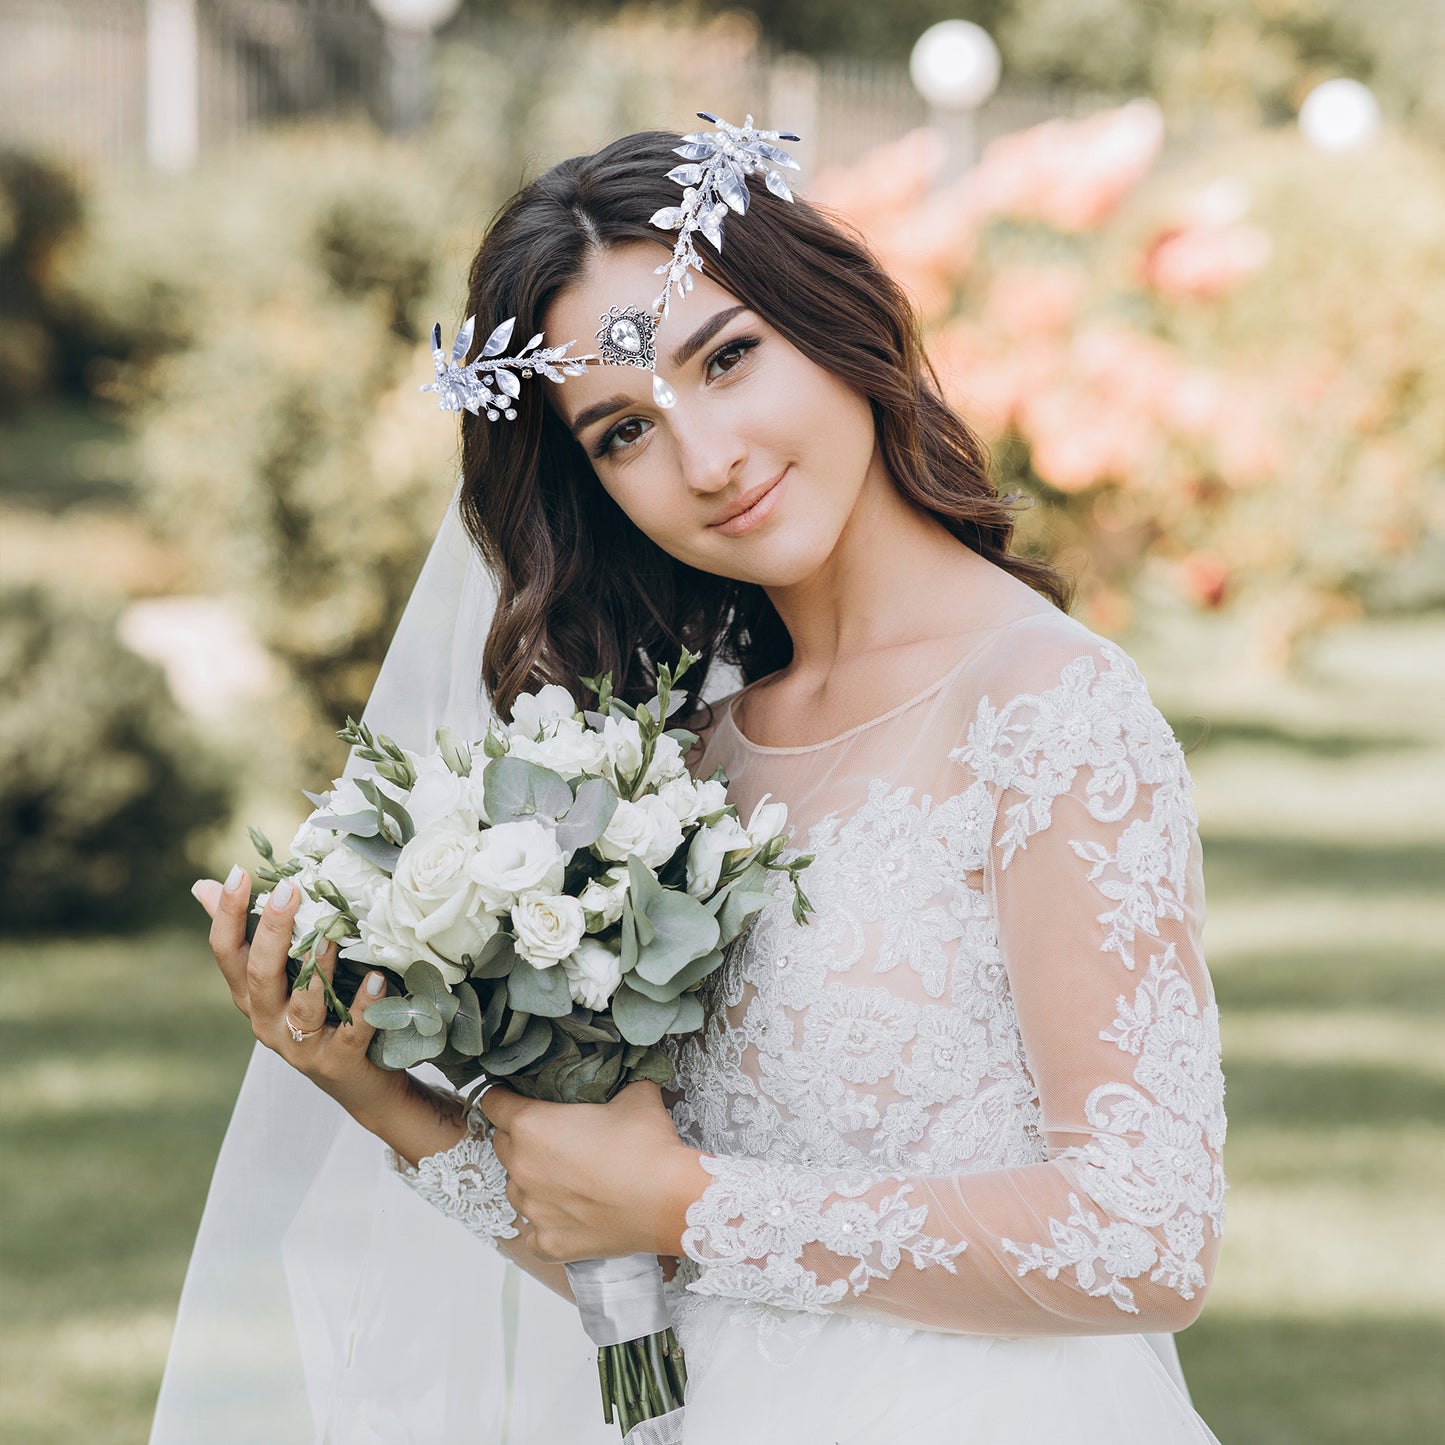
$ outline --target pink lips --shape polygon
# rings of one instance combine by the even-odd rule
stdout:
[[[786,475],[786,470],[750,507],[724,522],[713,525],[717,531],[730,536],[742,535],[759,525],[776,507]]]

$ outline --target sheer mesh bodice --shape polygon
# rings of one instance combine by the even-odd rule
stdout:
[[[679,1078],[666,1097],[679,1133],[703,1153],[711,1184],[689,1212],[678,1306],[720,1296],[775,1324],[842,1312],[913,1328],[1008,1337],[1178,1330],[1194,1318],[1212,1270],[1223,1222],[1223,1093],[1216,1010],[1199,943],[1204,900],[1196,818],[1182,752],[1128,656],[1061,613],[1035,613],[973,639],[944,678],[881,717],[810,747],[763,747],[744,738],[725,699],[692,767],[703,778],[722,765],[742,817],[767,793],[789,805],[790,855],[815,854],[802,880],[816,911],[804,926],[791,919],[791,889],[761,913],[718,977],[705,1030],[670,1041]]]

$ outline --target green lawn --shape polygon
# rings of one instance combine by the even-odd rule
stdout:
[[[1229,1224],[1219,1272],[1205,1316],[1179,1342],[1197,1404],[1225,1445],[1414,1445],[1437,1434],[1445,1414],[1445,1253],[1437,1214],[1445,1189],[1445,956],[1440,881],[1445,875],[1445,621],[1372,625],[1330,637],[1291,683],[1249,673],[1231,629],[1171,621],[1167,635],[1129,643],[1186,746],[1208,733],[1190,754],[1206,841],[1209,955],[1222,1006],[1229,1104]],[[0,1410],[7,1445],[137,1445],[143,1442],[185,1263],[215,1152],[249,1051],[249,1037],[209,959],[198,914],[195,925],[124,940],[6,942],[0,991],[0,1120],[3,1130]]]

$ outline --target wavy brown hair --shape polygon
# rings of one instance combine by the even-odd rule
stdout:
[[[672,557],[637,528],[598,482],[587,454],[545,399],[542,380],[524,386],[513,423],[462,415],[462,516],[498,581],[499,603],[484,652],[483,682],[497,711],[507,713],[518,694],[554,682],[578,694],[577,678],[611,670],[616,696],[635,703],[653,694],[657,663],[675,661],[683,644],[702,658],[683,685],[696,698],[715,659],[737,665],[746,682],[783,668],[793,656],[790,637],[761,585],[706,573]],[[986,448],[947,404],[925,354],[916,310],[858,235],[805,201],[785,204],[751,181],[753,204],[727,226],[725,251],[706,254],[707,273],[816,364],[869,400],[885,466],[904,496],[933,515],[964,544],[1067,610],[1072,589],[1054,567],[1011,551],[1018,499],[1001,497],[988,476]],[[468,307],[483,338],[500,319],[516,316],[519,337],[536,333],[556,295],[577,280],[595,250],[639,242],[656,244],[662,262],[673,241],[648,220],[657,209],[678,203],[677,184],[667,179],[680,135],[646,131],[558,164],[515,194],[497,215],[471,266]]]

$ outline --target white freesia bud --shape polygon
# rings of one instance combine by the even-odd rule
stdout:
[[[766,792],[755,807],[745,830],[755,847],[761,848],[784,829],[787,819],[787,807],[781,803],[768,804],[767,800],[772,794]]]
[[[513,738],[527,738],[536,739],[546,723],[560,719],[574,719],[577,712],[577,705],[569,690],[557,684],[547,684],[535,694],[525,693],[519,694],[512,708],[512,719],[508,729]]]
[[[569,779],[585,773],[600,774],[607,755],[606,746],[601,736],[580,721],[566,719],[547,724],[540,739],[520,735],[512,738],[508,748],[509,754],[548,768]]]
[[[521,894],[535,890],[553,893],[561,888],[565,874],[565,860],[552,829],[532,819],[521,819],[494,826],[480,834],[478,846],[468,863],[470,877],[479,885],[489,906],[500,912],[509,909]]]
[[[719,811],[727,805],[726,787],[722,782],[710,779],[699,782],[695,785],[697,797],[697,817],[705,817]]]
[[[584,936],[585,924],[582,906],[578,899],[569,895],[531,892],[518,899],[511,909],[511,918],[516,940],[516,952],[534,968],[541,969],[559,962],[576,949]]]
[[[722,869],[729,854],[754,850],[752,841],[733,815],[725,814],[718,822],[701,828],[695,833],[687,855],[687,892],[694,897],[703,898],[711,894],[717,887]]]
[[[671,779],[685,776],[687,771],[681,747],[677,740],[663,734],[655,739],[653,756],[645,778],[645,783],[655,789]]]
[[[475,773],[467,777],[460,777],[451,770],[439,751],[424,755],[408,754],[417,774],[416,781],[404,804],[419,833],[442,818],[461,809],[468,809],[483,818],[481,778]]]
[[[584,937],[573,952],[561,960],[567,978],[570,995],[575,1002],[595,1011],[607,1008],[621,981],[622,973],[619,955],[607,944],[595,938]]]
[[[634,719],[609,717],[604,718],[602,736],[605,747],[603,775],[620,788],[623,784],[622,779],[631,779],[640,771],[642,759],[642,742],[639,724]]]
[[[587,913],[594,915],[599,919],[598,928],[606,928],[621,918],[625,898],[631,886],[627,868],[622,866],[608,869],[601,877],[589,880],[579,896],[579,901]]]
[[[656,794],[670,809],[684,827],[694,822],[701,815],[700,798],[697,785],[685,773],[664,783],[658,789]]]

